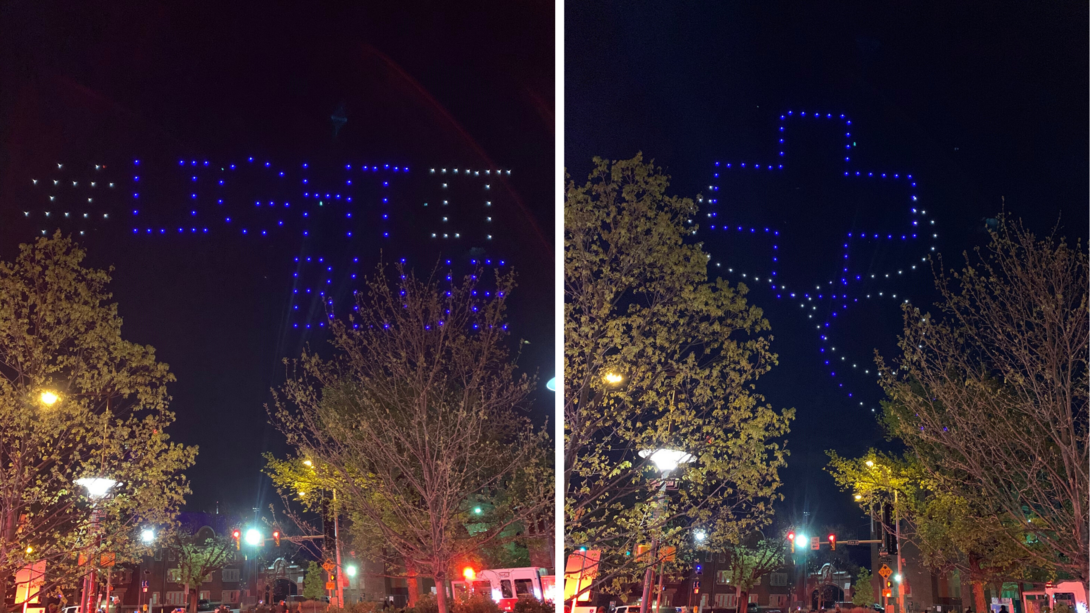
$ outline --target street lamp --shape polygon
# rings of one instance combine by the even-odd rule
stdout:
[[[84,487],[89,498],[93,500],[97,500],[106,496],[111,488],[119,483],[114,480],[101,477],[93,477],[91,478],[82,478],[75,481],[76,484]]]
[[[115,480],[103,477],[86,477],[75,480],[76,484],[82,486],[86,491],[87,495],[92,501],[91,532],[94,536],[96,550],[100,542],[100,537],[98,529],[102,514],[102,509],[98,508],[97,502],[106,496],[114,486],[119,483]],[[89,559],[90,571],[85,577],[81,605],[81,611],[90,611],[96,603],[97,596],[95,592],[97,584],[94,565]],[[107,598],[108,600],[110,584],[107,580]]]
[[[44,390],[46,391],[42,391],[39,398],[41,403],[46,406],[51,406],[55,404],[60,398],[58,394],[48,390]]]
[[[643,450],[639,452],[640,457],[649,458],[659,471],[663,473],[664,478],[671,472],[679,467],[679,465],[691,462],[695,458],[690,454],[682,451],[669,449],[657,449],[655,450]]]
[[[698,542],[703,542],[706,538],[706,532],[703,530],[696,530],[694,533],[694,539]]]
[[[556,378],[554,377],[548,380],[545,385],[547,390],[555,392],[556,390]]]
[[[155,538],[155,533],[154,529],[150,528],[144,528],[141,533],[141,542],[146,545],[150,545],[154,542]]]
[[[357,569],[354,565],[350,565],[345,567],[345,572],[347,576],[351,577],[355,577],[357,573]]]
[[[249,528],[245,533],[245,541],[248,545],[255,546],[260,546],[264,541],[262,532],[256,528]]]
[[[639,456],[650,460],[662,474],[661,485],[658,492],[653,512],[653,521],[657,521],[660,510],[665,501],[666,493],[666,477],[682,464],[691,462],[694,458],[691,454],[678,450],[659,448],[661,449],[647,449],[639,451]],[[655,565],[653,561],[646,571],[640,613],[647,613],[651,594],[650,593]],[[652,550],[655,561],[659,556],[659,548],[658,537],[654,536],[652,540]],[[663,576],[660,569],[659,578],[658,597],[661,598]],[[656,602],[656,613],[658,608],[658,602]],[[617,381],[620,381],[619,374]]]
[[[871,460],[868,460],[864,462],[867,467],[872,467],[874,466],[874,462]]]
[[[623,381],[623,376],[620,374],[611,371],[606,373],[603,377],[603,381],[610,385],[617,385]]]

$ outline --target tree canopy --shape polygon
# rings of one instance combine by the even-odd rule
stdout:
[[[383,267],[367,282],[368,292],[357,294],[357,307],[347,319],[330,318],[334,356],[327,360],[308,350],[297,360],[288,361],[288,380],[277,393],[272,418],[296,451],[295,478],[286,473],[280,485],[295,488],[307,498],[334,490],[339,504],[364,530],[382,537],[375,543],[395,554],[411,575],[425,574],[442,586],[453,565],[490,546],[512,539],[552,503],[554,487],[545,434],[535,429],[523,412],[533,379],[517,373],[507,345],[506,302],[514,286],[513,274],[495,271],[495,286],[484,286],[479,270],[456,283],[450,274],[419,278],[399,266],[393,279]],[[447,613],[444,589],[436,594],[440,613]]]
[[[121,332],[122,322],[107,290],[111,273],[83,266],[85,252],[76,244],[59,233],[22,246],[14,262],[0,262],[0,577],[12,577],[20,567],[42,560],[48,565],[44,591],[71,586],[108,552],[119,564],[146,551],[136,536],[142,526],[169,527],[189,490],[183,471],[193,463],[197,449],[171,442],[166,429],[174,420],[166,385],[175,380],[167,365],[158,361],[153,348],[124,339]],[[109,478],[117,482],[107,496],[94,501],[74,482],[83,478]]]
[[[1039,567],[1058,571],[1086,584],[1090,579],[1085,562],[1090,554],[1090,488],[1087,439],[1090,422],[1087,354],[1090,344],[1087,252],[1080,242],[1072,246],[1055,234],[1039,239],[1021,225],[1001,216],[987,247],[975,251],[960,271],[948,272],[938,260],[935,279],[942,298],[935,314],[904,305],[904,334],[899,343],[900,356],[891,366],[879,358],[880,382],[890,401],[884,404],[884,421],[889,432],[907,445],[937,490],[968,505],[971,511],[992,519],[995,534]]]
[[[564,486],[567,548],[582,546],[602,551],[602,571],[589,589],[625,581],[656,560],[628,554],[655,539],[668,546],[691,546],[693,528],[706,531],[708,547],[737,541],[769,522],[787,452],[783,444],[794,410],[775,411],[754,388],[758,379],[777,363],[762,310],[746,302],[747,287],[708,278],[708,256],[693,238],[697,208],[693,200],[668,195],[669,177],[638,155],[633,159],[613,162],[598,158],[586,184],[568,183],[565,210],[565,285]],[[656,503],[658,484],[649,453],[660,448],[688,454],[692,461],[670,474],[678,486],[667,493],[665,505]]]

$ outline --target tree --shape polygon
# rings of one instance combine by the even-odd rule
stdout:
[[[1039,240],[1022,226],[1001,216],[987,249],[977,249],[960,272],[947,273],[939,261],[936,271],[940,319],[909,305],[904,305],[904,334],[899,343],[901,355],[891,368],[879,357],[880,384],[891,401],[884,404],[886,427],[909,447],[938,490],[960,499],[992,520],[998,535],[1039,567],[1056,569],[1087,585],[1090,578],[1085,562],[1090,554],[1090,483],[1087,464],[1088,390],[1087,350],[1090,345],[1087,293],[1088,256],[1080,241],[1073,248],[1054,234]]]
[[[738,607],[744,607],[748,600],[749,591],[759,584],[764,576],[784,567],[785,559],[786,536],[782,534],[779,538],[767,539],[758,533],[746,539],[743,543],[728,547],[730,583],[736,587]]]
[[[303,597],[309,600],[316,600],[325,595],[324,576],[324,572],[318,562],[310,561],[304,582]]]
[[[172,443],[165,430],[174,421],[166,386],[175,379],[166,365],[156,360],[154,349],[123,339],[117,305],[109,302],[110,272],[83,267],[84,251],[59,233],[22,246],[14,262],[0,262],[0,576],[5,582],[25,565],[43,561],[48,568],[42,591],[68,588],[102,561],[100,555],[110,553],[118,564],[132,559],[146,550],[136,537],[142,525],[169,528],[189,489],[183,471],[194,462],[196,448]],[[118,482],[103,499],[91,500],[75,483],[76,479],[106,476]]]
[[[872,576],[869,569],[861,566],[853,584],[852,604],[861,607],[870,607],[876,602],[874,596],[872,581]]]
[[[538,516],[553,501],[553,477],[538,458],[551,446],[521,412],[533,383],[528,376],[517,376],[507,348],[506,301],[514,285],[512,274],[496,272],[494,288],[480,284],[480,271],[455,284],[449,276],[422,279],[396,266],[397,280],[388,280],[383,268],[368,281],[368,292],[357,294],[357,309],[348,320],[329,319],[335,356],[328,361],[309,351],[289,363],[288,380],[276,394],[273,420],[325,487],[335,488],[339,506],[380,535],[383,549],[394,552],[413,576],[417,572],[435,578],[439,613],[447,613],[445,586],[452,564],[498,542],[517,537],[508,529]],[[489,500],[487,528],[472,532],[474,500]],[[501,495],[518,483],[519,497]]]
[[[746,303],[747,287],[708,280],[707,255],[692,239],[697,208],[692,200],[667,195],[669,177],[639,155],[630,160],[612,162],[597,158],[586,185],[568,184],[565,211],[565,458],[564,475],[566,546],[601,550],[603,571],[586,589],[607,588],[619,593],[641,571],[661,560],[627,554],[652,541],[684,548],[691,540],[690,528],[705,528],[710,548],[735,542],[767,524],[787,453],[783,441],[795,411],[774,411],[754,389],[757,379],[777,363],[762,310]],[[663,492],[646,452],[663,448],[689,454],[692,462],[673,472],[677,491]]]
[[[178,563],[178,582],[186,586],[188,594],[187,599],[187,608],[190,613],[196,613],[200,588],[203,583],[210,580],[211,573],[220,570],[233,561],[237,552],[232,538],[215,536],[203,540],[183,537],[175,544],[174,548]]]
[[[901,520],[901,544],[911,542],[920,550],[924,565],[937,572],[959,571],[970,585],[977,610],[986,609],[984,585],[1009,581],[1046,581],[1048,577],[1001,534],[1005,529],[1001,523],[968,501],[939,488],[937,483],[912,456],[900,458],[871,450],[860,458],[846,459],[829,450],[830,461],[827,469],[841,488],[852,491],[858,504],[883,526],[891,538],[895,527],[882,524],[882,507],[892,505],[891,517]]]

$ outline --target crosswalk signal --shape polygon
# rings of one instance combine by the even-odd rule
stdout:
[[[278,530],[274,530],[272,534],[274,542],[277,547],[280,547],[281,543],[281,538],[280,531]]]
[[[240,550],[241,546],[240,544],[241,538],[241,533],[240,529],[236,529],[232,530],[232,538],[236,545],[236,550]]]
[[[829,534],[828,539],[830,546],[831,550],[835,551],[836,549],[836,538],[835,534]]]
[[[789,531],[787,534],[787,539],[790,545],[790,552],[795,554],[795,535],[794,531]]]
[[[693,592],[695,593],[699,593],[700,589],[701,581],[697,580],[693,582]]]

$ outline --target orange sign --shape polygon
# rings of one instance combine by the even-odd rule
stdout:
[[[331,581],[326,583],[325,587],[327,590],[331,590],[335,589],[335,583]]]
[[[116,558],[115,553],[102,553],[100,560],[100,566],[105,567],[111,567],[115,566]]]
[[[676,562],[676,547],[672,546],[667,546],[662,548],[661,557],[663,561],[668,562]]]
[[[597,575],[601,554],[600,550],[574,551],[567,559],[565,571],[564,591],[565,602],[577,597],[578,601],[590,601],[591,593],[588,588],[593,582]]]

